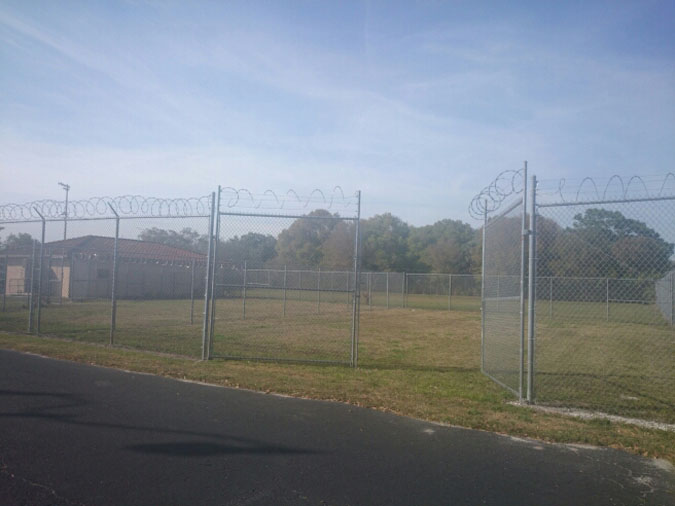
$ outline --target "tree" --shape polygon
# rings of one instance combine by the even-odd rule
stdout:
[[[552,274],[558,276],[608,277],[617,278],[658,278],[670,269],[674,245],[663,240],[658,233],[643,222],[625,217],[621,212],[602,209],[587,209],[585,213],[575,215],[572,226],[556,237],[551,253],[552,258],[549,264]]]
[[[407,223],[389,213],[379,214],[362,222],[362,248],[363,268],[367,270],[384,271],[403,271],[408,270],[412,262],[409,253],[408,240],[410,229]]]
[[[221,261],[240,264],[246,261],[251,265],[262,266],[267,262],[276,257],[276,239],[272,236],[253,232],[242,235],[241,237],[236,236],[219,245],[218,256]]]
[[[330,236],[334,228],[338,222],[333,219],[327,219],[338,215],[333,215],[328,211],[319,209],[309,213],[307,218],[299,218],[287,229],[283,230],[277,238],[276,249],[279,262],[290,267],[311,267],[321,265],[324,257],[323,244]]]
[[[342,221],[335,224],[331,232],[322,245],[322,258],[321,267],[325,267],[331,269],[353,269],[354,256],[355,228],[354,224]]]
[[[16,249],[28,247],[32,247],[34,239],[32,237],[29,233],[23,233],[13,234],[13,233],[8,235],[3,243],[0,243],[0,246],[4,249]]]
[[[175,247],[194,251],[202,253],[206,253],[208,249],[208,237],[205,235],[201,235],[196,230],[189,228],[184,228],[177,232],[174,230],[161,229],[154,227],[149,229],[144,229],[138,236],[139,240],[164,244]]]
[[[471,251],[473,244],[474,232],[471,226],[458,220],[444,219],[433,224],[417,228],[411,227],[409,239],[410,254],[411,258],[419,259],[421,266],[436,272],[466,273],[471,271]]]

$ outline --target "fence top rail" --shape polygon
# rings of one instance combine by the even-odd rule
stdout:
[[[565,207],[594,205],[609,204],[616,204],[640,202],[665,201],[675,200],[675,195],[670,196],[652,197],[618,199],[598,200],[582,200],[570,202],[542,203],[537,203],[535,207],[540,208]]]
[[[351,221],[358,221],[357,217],[334,215],[327,216],[315,215],[302,215],[296,214],[274,213],[239,212],[220,211],[219,214],[223,216],[259,217],[278,218],[300,219],[317,220]]]

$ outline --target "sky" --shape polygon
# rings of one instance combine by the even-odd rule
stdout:
[[[178,2],[165,1],[69,2],[1,0],[0,5],[0,203],[64,198],[58,181],[71,184],[70,199],[131,194],[159,197],[205,196],[221,185],[262,193],[269,188],[282,195],[289,189],[307,195],[316,187],[329,194],[337,184],[348,194],[362,190],[362,217],[389,212],[418,227],[449,217],[475,224],[467,212],[471,199],[502,170],[518,170],[525,160],[539,179],[656,175],[675,171],[675,1],[596,2],[356,1],[334,2],[310,1]]]

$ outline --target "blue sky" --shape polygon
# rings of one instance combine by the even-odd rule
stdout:
[[[58,180],[72,184],[71,199],[100,195],[192,196],[208,194],[218,185],[248,188],[258,194],[269,188],[284,194],[289,187],[307,195],[313,188],[362,190],[364,216],[389,211],[417,226],[445,218],[468,220],[468,201],[502,170],[520,168],[524,159],[540,179],[651,175],[675,172],[675,1],[599,2],[274,2],[50,2],[3,1],[0,5],[0,203],[63,197]]]

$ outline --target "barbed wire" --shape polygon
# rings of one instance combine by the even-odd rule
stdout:
[[[210,212],[210,196],[183,198],[165,198],[147,197],[136,195],[126,195],[114,197],[94,197],[89,199],[72,201],[68,202],[68,219],[114,216],[111,205],[120,216],[174,217],[187,216],[208,216]],[[64,201],[50,200],[40,200],[21,204],[9,203],[0,205],[0,222],[9,221],[41,219],[41,215],[46,219],[60,219],[66,217]]]
[[[548,201],[554,201],[564,203],[582,203],[586,201],[627,200],[633,198],[659,198],[675,195],[675,174],[670,172],[662,176],[652,176],[651,180],[646,176],[639,176],[635,175],[627,178],[615,174],[608,178],[606,182],[597,180],[591,177],[585,177],[579,182],[573,182],[568,185],[568,181],[562,178],[553,182],[554,186],[552,190],[546,191],[548,181],[540,181],[537,188],[538,200],[543,196]]]
[[[284,195],[280,196],[270,189],[261,194],[255,194],[245,188],[221,187],[221,207],[234,208],[244,208],[260,210],[272,210],[307,209],[311,206],[318,205],[327,210],[341,207],[355,209],[358,202],[357,195],[345,196],[343,189],[339,186],[334,186],[329,199],[321,189],[314,189],[307,197],[302,197],[294,189],[289,189]]]
[[[506,170],[502,172],[487,186],[473,198],[469,206],[469,213],[472,218],[482,220],[486,212],[491,213],[499,209],[502,203],[511,196],[523,192],[523,169],[519,170]]]

